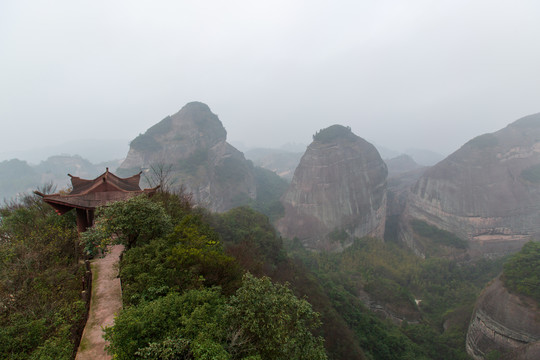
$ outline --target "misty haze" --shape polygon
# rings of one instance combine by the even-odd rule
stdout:
[[[99,1],[84,3],[62,0],[51,3],[6,0],[0,6],[0,288],[0,359],[228,359],[232,360],[317,359],[474,359],[527,360],[540,358],[540,74],[540,5],[530,1],[364,1],[360,2],[300,1],[248,2]]]

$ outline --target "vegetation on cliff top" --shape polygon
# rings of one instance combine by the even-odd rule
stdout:
[[[333,125],[329,127],[318,131],[313,135],[313,140],[319,142],[324,143],[328,143],[336,141],[340,139],[355,139],[356,137],[352,132],[351,128],[349,126],[345,127],[341,125]]]
[[[512,256],[504,265],[503,276],[503,280],[507,288],[511,291],[531,297],[537,301],[540,305],[540,242],[532,242],[532,241],[525,244],[521,250],[521,251]]]

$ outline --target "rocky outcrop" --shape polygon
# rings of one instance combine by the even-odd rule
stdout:
[[[133,140],[127,157],[119,168],[118,173],[130,173],[141,168],[150,178],[156,167],[169,171],[169,182],[175,189],[183,185],[187,192],[192,193],[194,201],[205,206],[213,211],[225,211],[256,197],[256,187],[251,163],[245,159],[242,153],[226,142],[226,131],[221,122],[205,103],[193,102],[187,104],[177,113],[164,119]]]
[[[505,359],[537,359],[537,357],[529,357],[539,353],[538,341],[540,341],[540,309],[533,299],[508,292],[501,279],[497,278],[484,290],[477,301],[468,330],[466,342],[466,348],[469,355],[476,359],[483,359],[492,352],[497,352],[505,355]]]
[[[458,150],[442,161],[425,171],[410,192],[400,226],[401,238],[415,249],[414,239],[409,223],[412,219],[419,219],[444,230],[451,232],[468,241],[469,247],[468,254],[475,256],[498,256],[517,251],[530,238],[540,233],[540,114],[536,114],[521,119],[494,133],[482,135],[468,142]]]
[[[523,346],[522,346],[517,349],[502,356],[499,360],[536,360],[540,359],[540,341]]]
[[[386,185],[387,169],[378,152],[374,146],[351,132],[350,128],[334,125],[316,134],[313,141],[307,149],[295,171],[290,187],[282,198],[285,211],[285,216],[277,222],[277,227],[281,234],[290,238],[297,237],[307,248],[321,250],[340,250],[352,243],[352,237],[372,236],[383,238],[386,210]]]

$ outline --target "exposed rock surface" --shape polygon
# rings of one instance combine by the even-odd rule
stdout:
[[[529,357],[540,353],[538,343],[540,339],[540,310],[537,303],[533,299],[509,293],[499,277],[484,290],[477,301],[469,327],[467,335],[466,346],[467,352],[475,359],[483,359],[491,352],[497,351],[501,354],[505,354],[505,359],[538,359],[538,357]]]
[[[372,236],[383,238],[386,210],[386,185],[387,169],[378,152],[374,146],[351,132],[349,128],[338,125],[333,125],[317,134],[307,149],[296,170],[289,189],[282,198],[285,211],[285,216],[277,222],[277,229],[288,238],[298,237],[307,248],[322,250],[339,250],[349,245],[352,237]]]
[[[469,254],[475,256],[498,256],[517,251],[530,238],[540,233],[540,113],[522,118],[499,131],[474,138],[445,159],[427,170],[417,182],[409,195],[400,230],[402,239],[415,249],[414,239],[408,226],[411,219],[421,219],[439,228],[452,232],[469,242]]]
[[[502,360],[536,360],[540,359],[540,341],[523,346],[522,346],[515,350],[511,352],[506,354],[499,359]]]
[[[218,117],[212,113],[208,105],[198,102],[187,103],[178,113],[164,119],[133,140],[127,157],[118,169],[131,173],[137,169],[142,169],[150,175],[152,167],[163,165],[166,169],[170,168],[174,186],[184,185],[186,191],[192,193],[195,202],[200,203],[214,211],[224,211],[256,197],[256,187],[251,163],[245,159],[242,153],[226,142],[226,131]]]

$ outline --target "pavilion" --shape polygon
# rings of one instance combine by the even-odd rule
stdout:
[[[141,172],[130,177],[126,178],[121,178],[111,173],[107,167],[106,172],[92,180],[82,179],[78,177],[67,174],[71,177],[72,188],[71,192],[67,194],[58,193],[52,194],[44,194],[38,191],[33,192],[42,197],[45,202],[52,206],[59,215],[63,215],[72,209],[76,210],[77,227],[79,232],[84,232],[87,228],[92,226],[94,221],[94,211],[96,207],[105,205],[109,203],[128,199],[141,194],[154,194],[158,187],[142,190],[139,185]]]

